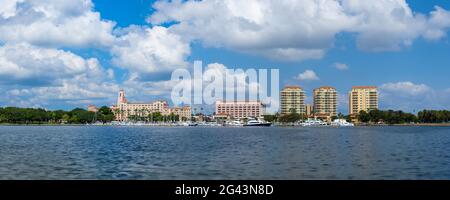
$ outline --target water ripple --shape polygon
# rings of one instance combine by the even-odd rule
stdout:
[[[176,128],[156,127],[106,127],[0,126],[0,179],[450,179],[450,127],[356,127],[352,129],[322,128]]]

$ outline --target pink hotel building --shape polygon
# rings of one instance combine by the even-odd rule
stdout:
[[[189,120],[191,119],[191,107],[187,106],[170,108],[168,103],[165,101],[157,101],[150,103],[131,103],[126,99],[124,90],[121,90],[118,95],[117,104],[111,107],[114,112],[116,117],[116,120],[121,121],[128,121],[130,116],[136,115],[139,116],[147,116],[151,113],[160,112],[163,116],[167,116],[171,114],[178,115],[180,119]]]
[[[226,115],[230,117],[239,119],[240,118],[258,118],[262,117],[264,113],[265,107],[260,101],[236,101],[230,102],[216,101],[215,107],[216,115]]]

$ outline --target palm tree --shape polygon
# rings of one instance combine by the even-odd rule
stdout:
[[[138,115],[138,110],[136,107],[134,110],[134,121],[137,121],[138,116],[137,113]]]
[[[345,117],[342,113],[338,113],[338,117],[337,115],[338,119],[343,119]]]
[[[139,111],[139,121],[145,120],[143,119],[144,117],[144,109],[146,108],[141,108]]]
[[[148,109],[147,108],[143,108],[143,113],[144,111],[143,116],[144,117],[146,122],[148,122]]]

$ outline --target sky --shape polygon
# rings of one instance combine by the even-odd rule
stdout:
[[[159,99],[170,100],[170,93],[174,84],[170,79],[172,71],[176,69],[192,69],[194,60],[201,60],[206,67],[235,68],[280,69],[280,86],[299,85],[305,89],[308,103],[312,103],[312,89],[322,86],[334,86],[339,94],[338,112],[348,113],[347,95],[352,86],[367,85],[379,86],[380,96],[380,109],[400,109],[411,113],[423,109],[450,109],[450,44],[449,40],[450,20],[450,0],[409,1],[399,0],[362,1],[356,0],[256,0],[242,1],[238,0],[168,1],[132,0],[128,1],[108,0],[40,0],[0,0],[0,76],[0,106],[38,107],[67,110],[92,104],[100,106],[115,104],[118,90],[125,89],[128,101],[147,102]]]

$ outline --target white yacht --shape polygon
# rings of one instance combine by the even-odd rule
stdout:
[[[306,122],[301,123],[301,126],[309,127],[310,126],[326,126],[327,124],[327,123],[320,120],[314,119],[309,119],[305,121]]]
[[[185,126],[197,126],[200,124],[193,122],[184,122],[180,125]]]
[[[235,121],[231,121],[226,124],[228,126],[243,126],[243,124],[238,120],[233,120]]]
[[[264,122],[260,120],[256,120],[252,119],[254,120],[250,120],[245,124],[243,125],[246,126],[271,126],[272,124],[268,122]]]
[[[331,124],[332,126],[347,127],[352,127],[355,125],[352,123],[348,122],[344,119],[338,119],[334,120]]]

